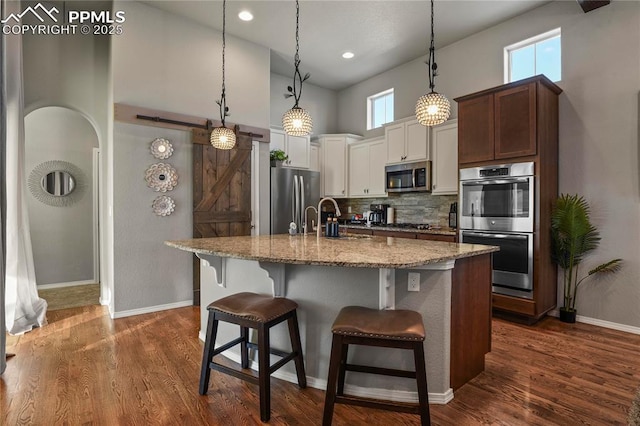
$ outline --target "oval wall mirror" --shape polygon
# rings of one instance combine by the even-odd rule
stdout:
[[[50,195],[61,197],[62,196],[67,196],[72,193],[76,186],[74,176],[67,172],[60,170],[55,170],[43,176],[41,182],[42,189]]]
[[[65,161],[51,160],[40,164],[33,169],[28,178],[28,182],[29,190],[35,198],[45,204],[56,207],[63,207],[71,205],[81,199],[84,194],[86,185],[86,180],[85,175],[81,169],[73,164]]]

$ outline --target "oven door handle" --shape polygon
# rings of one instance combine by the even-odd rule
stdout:
[[[528,176],[523,178],[496,179],[475,180],[473,181],[462,181],[461,183],[463,186],[468,185],[475,185],[498,184],[507,184],[516,182],[517,183],[525,183],[529,181]]]
[[[516,239],[520,239],[525,240],[529,237],[526,235],[500,234],[469,232],[463,232],[463,237],[466,236],[478,237],[495,238]]]

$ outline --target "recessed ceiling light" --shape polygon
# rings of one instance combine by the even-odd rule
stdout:
[[[238,15],[239,18],[244,21],[249,21],[253,20],[254,17],[252,13],[246,10],[242,10]]]
[[[345,59],[350,59],[354,57],[355,56],[353,52],[347,51],[342,54],[342,57]]]

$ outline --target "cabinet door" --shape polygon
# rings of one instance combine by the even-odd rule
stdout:
[[[385,127],[385,136],[387,143],[387,163],[395,163],[403,161],[405,156],[405,128],[404,123],[399,123]]]
[[[320,147],[316,144],[312,144],[310,145],[309,164],[309,169],[313,171],[317,171],[319,172],[321,171],[320,160]]]
[[[348,193],[350,197],[357,196],[366,196],[369,183],[369,164],[370,160],[369,149],[369,144],[359,144],[361,145],[349,146],[349,183],[348,185],[349,189]]]
[[[286,140],[287,152],[289,159],[286,165],[290,167],[299,168],[309,168],[309,162],[310,140],[309,136],[294,136],[288,135]]]
[[[367,195],[372,196],[386,196],[386,177],[385,168],[387,157],[387,149],[385,140],[381,140],[376,142],[372,142],[369,146],[369,181],[367,191]]]
[[[494,101],[493,94],[489,94],[464,101],[458,103],[458,158],[460,164],[482,161],[493,160],[494,156]]]
[[[503,159],[537,154],[536,153],[536,83],[531,83],[527,85],[496,92],[494,96],[495,102],[495,159]]]
[[[452,122],[432,128],[432,136],[431,140],[432,154],[432,195],[457,194],[458,190],[458,129],[457,120],[452,120]]]
[[[419,161],[428,159],[428,131],[427,127],[422,125],[416,120],[414,121],[405,122],[405,156],[404,161]]]
[[[345,176],[346,170],[346,141],[344,137],[329,137],[322,139],[323,163],[323,174],[322,178],[324,183],[324,190],[325,196],[340,197],[344,198],[346,194]]]
[[[401,238],[412,239],[416,239],[416,233],[400,231],[375,230],[373,232],[374,237],[375,236],[390,237]]]
[[[286,135],[284,131],[276,130],[271,130],[270,135],[270,150],[274,150],[278,149],[284,151],[286,154],[286,142],[285,144]]]
[[[452,243],[456,242],[456,236],[452,235],[434,234],[422,233],[418,233],[417,235],[417,239],[435,241],[453,242]]]

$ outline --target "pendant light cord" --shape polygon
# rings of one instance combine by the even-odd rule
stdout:
[[[222,124],[222,127],[225,127],[225,117],[229,115],[228,111],[230,111],[226,105],[226,98],[225,75],[225,61],[226,39],[226,0],[223,0],[223,14],[222,37],[222,78],[221,97],[220,101],[216,101],[220,107],[220,116]]]
[[[294,73],[293,90],[293,94],[295,102],[293,108],[298,108],[299,99],[300,99],[302,91],[302,84],[303,80],[299,68],[300,63],[299,52],[299,17],[300,11],[299,4],[299,0],[296,0],[296,52],[294,58],[294,65],[295,69]],[[300,83],[299,92],[298,91],[297,85],[298,81]]]
[[[434,2],[435,1],[431,0],[431,38],[429,52],[429,57],[427,63],[429,70],[429,87],[434,94],[435,82],[435,78],[438,74],[437,73],[437,65],[435,61],[435,54],[434,31]]]

